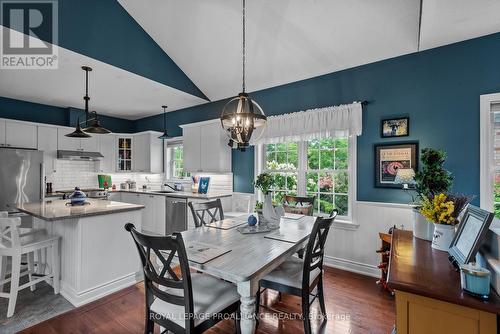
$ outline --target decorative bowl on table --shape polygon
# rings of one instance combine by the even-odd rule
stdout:
[[[87,196],[86,195],[83,191],[81,191],[79,187],[75,187],[75,191],[69,196],[71,206],[72,205],[84,205],[86,201]]]

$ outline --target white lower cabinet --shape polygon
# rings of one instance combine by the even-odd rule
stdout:
[[[166,235],[166,208],[165,210],[166,198],[162,195],[153,195],[145,193],[131,193],[123,192],[121,195],[121,202],[136,204],[146,206],[142,211],[142,230],[146,232],[162,235]]]

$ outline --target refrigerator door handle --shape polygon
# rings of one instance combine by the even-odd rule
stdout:
[[[45,172],[44,163],[40,163],[40,200],[44,201],[43,200],[45,197]]]

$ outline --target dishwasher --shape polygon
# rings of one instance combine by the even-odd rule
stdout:
[[[175,232],[181,232],[187,230],[187,199],[183,198],[171,197],[166,197],[166,233],[169,235]]]

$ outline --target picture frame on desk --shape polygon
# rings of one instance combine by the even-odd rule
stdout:
[[[467,264],[475,259],[475,257],[487,233],[494,216],[494,214],[469,204],[464,213],[457,232],[452,242],[448,251],[450,260],[457,269],[460,265]]]

